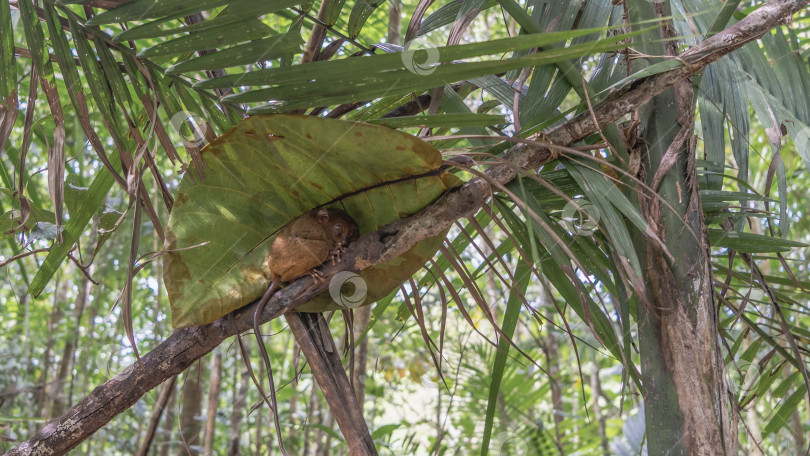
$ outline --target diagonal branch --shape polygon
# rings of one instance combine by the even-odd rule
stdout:
[[[230,314],[211,324],[177,330],[154,349],[142,357],[143,367],[135,363],[100,386],[60,417],[49,423],[34,436],[10,451],[8,455],[39,454],[62,454],[73,448],[119,414],[137,402],[141,396],[168,378],[181,372],[228,338],[252,328],[255,303]],[[808,0],[774,0],[764,5],[744,19],[677,57],[684,66],[636,81],[612,95],[589,113],[585,113],[554,129],[546,135],[555,145],[571,145],[641,106],[677,82],[686,79],[714,61],[749,42],[756,40],[772,28],[790,22],[792,15],[808,5]],[[352,245],[340,265],[324,267],[324,275],[330,278],[339,271],[363,269],[395,258],[422,240],[441,233],[458,219],[471,216],[486,203],[491,193],[490,185],[482,178],[474,178],[457,190],[447,194],[416,215],[393,223],[379,231],[368,234]],[[521,144],[511,149],[505,156],[512,164],[492,167],[487,172],[489,178],[504,185],[516,177],[518,168],[534,169],[551,160],[554,155],[546,148],[537,145]],[[276,318],[328,289],[328,282],[316,286],[308,276],[285,287],[275,294],[265,308],[261,322]]]

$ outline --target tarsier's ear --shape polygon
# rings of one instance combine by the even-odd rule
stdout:
[[[322,208],[317,211],[316,215],[316,219],[321,223],[327,222],[329,220],[329,216],[328,211],[326,208]]]

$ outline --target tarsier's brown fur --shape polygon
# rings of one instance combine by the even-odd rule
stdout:
[[[280,425],[278,417],[274,383],[269,359],[260,330],[260,317],[267,302],[282,284],[310,274],[317,283],[325,280],[322,274],[314,269],[331,258],[333,263],[340,262],[340,257],[350,241],[357,237],[358,233],[357,225],[349,215],[340,210],[320,208],[303,214],[281,228],[273,242],[267,259],[272,282],[261,299],[254,315],[254,331],[267,372],[270,385],[270,405],[273,409],[276,429],[280,448],[283,454],[287,454],[282,444]],[[257,384],[261,392],[261,386]]]
[[[357,233],[357,225],[345,212],[335,209],[318,209],[301,215],[283,227],[273,241],[268,259],[268,263],[273,281],[288,282],[307,274],[313,275],[316,280],[323,278],[313,269],[324,263],[331,256],[333,260],[337,259],[344,250],[346,245]]]

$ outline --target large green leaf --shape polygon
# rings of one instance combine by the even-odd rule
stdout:
[[[388,128],[359,123],[294,115],[250,116],[203,149],[205,181],[198,178],[196,170],[190,169],[182,180],[168,226],[164,278],[172,309],[172,326],[179,327],[208,323],[260,297],[270,282],[267,258],[271,241],[280,228],[299,215],[316,207],[327,206],[343,209],[357,222],[361,236],[395,220],[414,214],[459,182],[454,176],[440,173],[441,155],[436,149],[414,137]],[[360,275],[368,286],[366,305],[382,298],[420,268],[435,252],[443,236],[424,241],[402,256],[385,264],[363,270]],[[339,308],[326,294],[298,310],[317,311]]]

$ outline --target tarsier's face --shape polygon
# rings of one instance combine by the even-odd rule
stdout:
[[[353,223],[343,220],[336,220],[332,227],[334,240],[339,245],[345,245],[356,236],[356,228]]]
[[[347,237],[346,228],[343,223],[333,223],[333,237],[338,245],[344,245]]]
[[[349,215],[342,211],[335,209],[320,209],[317,214],[317,219],[322,225],[325,232],[334,241],[335,245],[341,247],[345,246],[350,242],[356,239],[358,233],[356,224]]]

